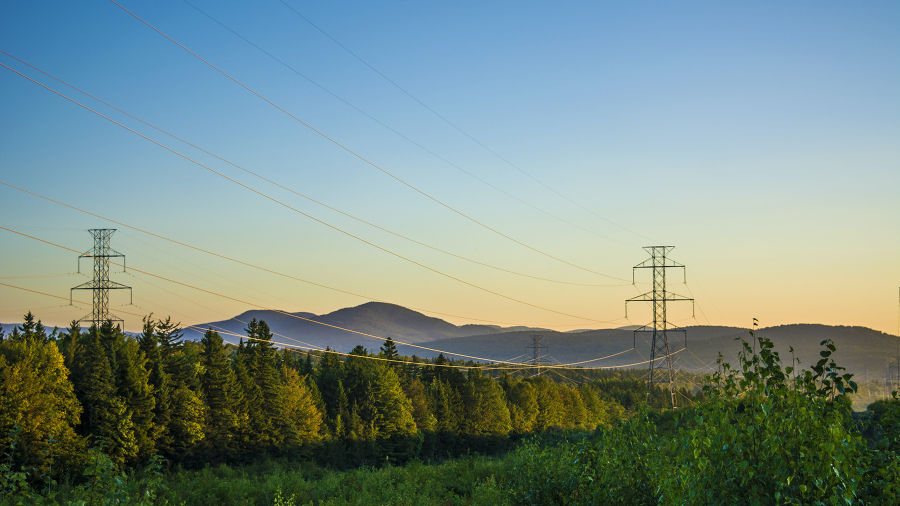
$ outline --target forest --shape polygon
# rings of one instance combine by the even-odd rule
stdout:
[[[48,330],[29,312],[22,325],[0,335],[0,498],[4,504],[358,504],[683,504],[748,503],[895,503],[900,495],[900,399],[879,401],[860,414],[852,412],[848,398],[857,384],[834,360],[835,345],[823,340],[820,361],[808,369],[783,364],[770,339],[750,333],[733,367],[722,358],[718,372],[704,379],[702,390],[677,392],[686,407],[666,410],[668,392],[647,393],[639,372],[573,371],[554,371],[556,379],[504,366],[400,355],[391,339],[373,353],[358,345],[350,354],[277,349],[266,322],[253,320],[238,345],[227,344],[210,329],[199,342],[183,341],[178,322],[147,317],[141,334],[129,337],[110,322],[84,331],[75,322],[66,330]]]

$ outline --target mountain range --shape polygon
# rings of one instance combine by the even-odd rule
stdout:
[[[196,324],[195,328],[219,330],[227,342],[237,343],[239,337],[223,333],[228,332],[243,336],[251,319],[264,320],[275,334],[273,341],[294,346],[323,348],[327,347],[346,353],[359,344],[371,351],[377,351],[383,342],[379,339],[338,329],[339,327],[377,336],[394,338],[401,354],[432,358],[440,353],[402,344],[409,343],[443,351],[452,359],[454,353],[485,358],[495,361],[525,361],[533,358],[531,346],[535,335],[541,335],[541,361],[552,364],[586,361],[584,367],[628,366],[645,367],[651,347],[647,333],[633,333],[634,326],[611,329],[581,330],[565,332],[522,326],[504,327],[493,325],[457,325],[393,304],[371,302],[321,315],[305,312],[288,313],[266,310],[248,311],[227,320]],[[887,364],[900,356],[900,338],[864,327],[809,324],[791,324],[758,329],[758,334],[772,339],[785,364],[791,360],[791,349],[804,367],[818,360],[821,340],[832,339],[837,347],[836,362],[857,375],[858,380],[884,378]],[[741,337],[749,340],[749,329],[721,326],[692,326],[685,328],[685,333],[670,333],[670,351],[678,368],[697,372],[714,370],[720,353],[732,364],[736,363]],[[185,328],[185,339],[199,340],[203,331]],[[2,324],[7,333],[15,324]]]
[[[433,358],[438,352],[399,344],[408,343],[445,351],[448,358],[453,353],[487,358],[497,361],[510,360],[521,361],[533,358],[531,347],[534,335],[541,335],[542,360],[548,363],[571,363],[617,354],[615,357],[584,363],[584,367],[605,366],[622,366],[646,361],[649,357],[649,334],[633,332],[634,327],[563,332],[529,327],[502,327],[494,325],[457,325],[393,304],[371,302],[354,307],[341,309],[324,315],[302,312],[285,314],[273,311],[248,311],[231,319],[195,325],[246,335],[244,330],[251,319],[265,320],[276,335],[274,341],[301,346],[329,347],[343,353],[360,344],[371,351],[378,351],[382,340],[333,328],[340,327],[395,340],[402,354]],[[791,324],[758,329],[758,334],[772,339],[785,364],[791,360],[791,348],[803,367],[819,359],[820,341],[831,338],[837,346],[836,361],[859,376],[882,377],[889,360],[895,360],[898,352],[898,337],[864,327],[811,324]],[[713,370],[719,353],[732,364],[736,363],[741,338],[749,339],[749,329],[721,326],[692,326],[670,335],[670,351],[678,368],[700,372]],[[200,331],[187,329],[184,336],[189,339],[200,339]],[[228,341],[235,342],[238,337],[224,336]]]

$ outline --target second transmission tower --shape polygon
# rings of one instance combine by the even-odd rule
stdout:
[[[651,302],[653,310],[653,322],[635,330],[635,341],[638,333],[652,333],[650,353],[648,387],[648,397],[652,391],[654,384],[667,384],[673,409],[677,407],[675,392],[674,375],[669,344],[669,333],[676,332],[681,333],[686,339],[685,330],[669,324],[667,320],[667,302],[695,300],[667,291],[666,282],[666,268],[679,268],[685,271],[685,266],[672,260],[667,256],[675,246],[648,246],[643,248],[650,254],[650,258],[633,267],[633,282],[635,269],[652,269],[652,290],[648,292],[626,300],[626,318],[628,302]],[[660,360],[665,361],[661,364],[657,365]]]
[[[79,320],[79,322],[87,322],[98,327],[107,321],[123,323],[122,319],[110,314],[109,309],[109,291],[115,289],[127,289],[131,293],[131,287],[109,280],[111,258],[122,258],[123,273],[125,269],[124,255],[110,248],[110,239],[115,229],[89,229],[93,239],[93,248],[78,257],[78,271],[79,273],[82,258],[93,258],[93,275],[91,280],[70,289],[70,304],[72,299],[72,291],[77,290],[92,290],[92,312]]]
[[[528,349],[532,349],[533,353],[532,364],[536,366],[537,373],[533,376],[538,376],[542,374],[541,366],[544,362],[541,355],[541,351],[546,348],[546,347],[541,344],[541,341],[543,336],[539,334],[532,335],[532,345],[527,347]]]

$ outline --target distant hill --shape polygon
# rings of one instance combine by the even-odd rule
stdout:
[[[872,378],[883,377],[887,361],[895,359],[898,342],[898,337],[864,327],[832,326],[813,324],[793,324],[760,329],[757,334],[773,340],[784,364],[790,364],[792,347],[803,368],[819,360],[820,342],[829,337],[838,346],[834,358],[838,364],[857,374],[857,379],[864,380],[867,369]],[[623,329],[609,329],[566,333],[547,331],[542,332],[543,354],[555,363],[571,363],[609,355],[628,349],[635,345],[634,349],[608,359],[583,364],[585,367],[626,365],[649,359],[650,337],[643,333],[635,340],[633,331]],[[733,365],[737,363],[737,354],[740,350],[739,337],[749,339],[749,329],[719,326],[695,326],[685,328],[686,339],[679,333],[670,334],[670,349],[673,353],[687,344],[687,348],[673,356],[676,367],[697,372],[714,370],[719,353]],[[429,343],[430,347],[455,352],[505,359],[529,352],[527,347],[532,344],[532,332],[511,332],[443,339]]]
[[[328,347],[345,353],[359,344],[373,351],[381,347],[382,341],[317,324],[301,318],[385,337],[447,351],[499,360],[525,360],[531,356],[532,337],[537,331],[543,336],[544,358],[555,363],[580,362],[623,352],[615,357],[583,363],[584,367],[626,365],[642,362],[649,358],[649,343],[647,334],[639,334],[636,345],[632,326],[609,329],[560,332],[521,326],[505,328],[493,325],[457,325],[393,304],[372,302],[322,315],[305,312],[286,314],[265,310],[248,311],[231,319],[195,325],[245,335],[245,328],[252,319],[265,320],[273,331],[316,347]],[[817,360],[821,340],[832,338],[837,346],[836,362],[856,374],[858,380],[883,378],[887,362],[896,358],[898,337],[863,327],[793,324],[760,329],[759,334],[773,339],[785,365],[790,362],[790,346],[805,367]],[[749,337],[747,329],[721,326],[695,326],[686,328],[687,348],[673,356],[677,368],[695,371],[712,371],[719,352],[734,365],[740,348],[736,338]],[[404,354],[433,357],[438,353],[400,345],[399,350]],[[670,336],[670,350],[674,352],[686,344],[679,333]],[[190,329],[184,332],[186,339],[198,340],[203,332]],[[297,342],[277,335],[274,340],[292,344]],[[10,332],[16,324],[3,324],[4,331]],[[236,337],[223,335],[228,342],[236,342]]]
[[[633,326],[608,329],[561,332],[527,327],[502,327],[491,325],[456,325],[397,305],[372,302],[322,315],[307,313],[292,313],[315,321],[416,344],[426,343],[432,348],[498,360],[524,360],[531,356],[529,346],[536,331],[543,335],[544,355],[549,362],[562,363],[578,362],[623,352],[615,357],[584,363],[585,367],[626,365],[646,361],[649,357],[649,335],[640,333],[635,341]],[[872,378],[882,377],[888,360],[895,358],[897,337],[863,327],[793,324],[760,329],[759,334],[773,339],[785,364],[790,361],[790,347],[794,348],[796,356],[804,367],[818,360],[821,340],[832,338],[838,347],[837,362],[856,374],[861,381],[868,370]],[[350,333],[271,311],[249,311],[230,320],[201,324],[242,334],[251,318],[266,320],[273,331],[313,345],[346,352],[358,344],[375,351],[381,346],[380,340]],[[748,329],[722,326],[695,326],[685,328],[687,348],[672,357],[677,367],[698,372],[714,370],[719,352],[734,365],[740,346],[736,338],[749,338]],[[401,346],[401,353],[433,358],[436,352]],[[670,351],[675,352],[686,344],[680,333],[670,335]],[[186,331],[186,337],[199,340],[200,332]],[[276,340],[292,343],[289,339],[276,336]]]
[[[329,346],[333,349],[345,352],[360,344],[373,351],[381,346],[382,341],[307,321],[303,318],[326,324],[411,343],[422,343],[442,339],[472,335],[487,335],[521,329],[531,329],[527,327],[517,327],[505,328],[493,325],[455,325],[438,318],[431,317],[398,305],[376,302],[370,302],[355,307],[342,309],[323,315],[301,312],[292,314],[302,318],[295,318],[275,311],[261,310],[248,311],[232,319],[195,325],[201,328],[211,326],[214,330],[221,329],[243,334],[247,322],[254,318],[265,321],[274,332],[317,346]],[[198,340],[202,333],[194,330],[185,330],[185,338]],[[401,353],[422,355],[418,349],[400,346]],[[293,344],[298,343],[276,336],[275,340]]]

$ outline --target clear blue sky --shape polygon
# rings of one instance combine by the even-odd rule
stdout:
[[[900,8],[897,2],[677,2],[287,2],[391,79],[517,166],[597,213],[591,214],[531,180],[446,124],[367,68],[276,0],[236,2],[190,1],[341,97],[466,170],[577,226],[561,223],[485,185],[406,141],[274,62],[185,3],[124,0],[124,6],[309,123],[440,199],[539,249],[593,269],[630,280],[630,267],[646,257],[640,247],[652,243],[674,244],[676,258],[688,265],[688,285],[672,288],[697,296],[702,311],[696,322],[682,309],[672,315],[681,323],[747,324],[753,316],[767,325],[794,322],[856,324],[896,333],[900,256]],[[141,227],[309,279],[396,302],[464,316],[566,329],[605,326],[530,308],[458,284],[349,239],[222,180],[0,68],[0,179]],[[606,281],[534,253],[477,227],[355,159],[205,66],[107,1],[82,2],[5,2],[0,8],[0,48],[198,145],[350,213],[456,253],[543,277],[593,283]],[[319,208],[162,136],[100,105],[102,112],[320,218],[452,275],[539,305],[618,324],[643,323],[646,314],[636,309],[630,322],[622,320],[622,301],[647,287],[568,287],[509,276],[411,245]],[[112,241],[134,266],[272,307],[323,312],[363,301],[242,268],[122,229]],[[75,255],[3,232],[0,281],[63,295],[85,278],[74,275]],[[75,248],[89,248],[87,229],[108,224],[0,186],[0,224]],[[135,311],[168,314],[190,323],[222,318],[249,308],[134,274],[114,278],[135,287]],[[51,299],[0,287],[0,321],[14,321],[30,307],[51,323],[62,324],[84,313]],[[0,53],[0,61],[71,96],[78,95]],[[9,279],[13,276],[46,274],[58,277]],[[138,317],[126,317],[126,327],[137,327]]]

